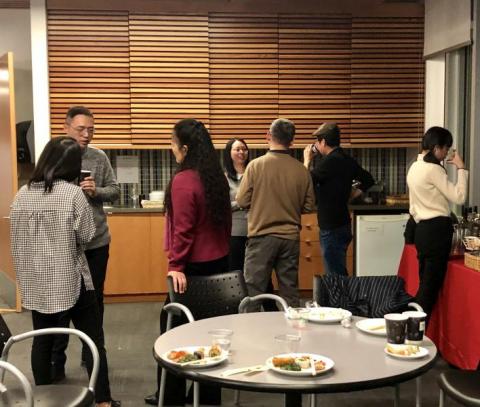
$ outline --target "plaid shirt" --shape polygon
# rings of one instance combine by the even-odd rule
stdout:
[[[82,277],[87,290],[94,290],[83,246],[91,240],[95,232],[95,227],[92,211],[82,190],[77,186],[62,180],[56,180],[51,193],[44,193],[44,183],[32,183],[30,187],[25,186],[20,189],[16,196],[11,209],[11,244],[13,259],[22,300],[23,307],[43,313],[50,314],[70,309],[78,301]]]

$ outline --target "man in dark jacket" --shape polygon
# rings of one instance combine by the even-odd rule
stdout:
[[[348,246],[352,239],[351,222],[348,205],[352,192],[352,184],[353,180],[360,182],[358,186],[359,192],[367,190],[375,183],[370,173],[362,168],[359,164],[340,147],[340,128],[334,123],[324,123],[312,135],[318,139],[313,145],[306,147],[304,154],[304,164],[311,172],[315,190],[318,212],[318,221],[320,228],[320,242],[322,248],[326,273],[336,273],[342,275],[347,275],[346,264],[346,253]],[[321,157],[315,157],[317,153],[321,153]]]

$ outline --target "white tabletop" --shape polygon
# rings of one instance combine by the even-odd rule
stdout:
[[[297,331],[281,312],[262,312],[222,316],[193,322],[170,330],[157,339],[154,346],[154,355],[160,365],[181,376],[202,382],[214,382],[226,387],[272,392],[296,391],[305,392],[340,392],[372,388],[395,384],[419,376],[432,367],[437,353],[436,346],[426,337],[422,346],[428,349],[429,353],[426,357],[420,359],[406,360],[395,359],[385,354],[386,338],[371,335],[361,332],[355,326],[355,322],[361,318],[354,318],[351,328],[344,328],[340,323],[324,324],[308,322],[304,329]],[[287,376],[270,371],[265,371],[252,376],[241,374],[225,377],[220,376],[223,371],[237,368],[262,364],[278,351],[274,338],[277,334],[298,333],[302,336],[299,348],[299,353],[311,353],[323,355],[333,360],[336,366],[330,371],[313,377],[295,377]],[[227,362],[215,367],[199,369],[179,368],[163,361],[159,356],[173,349],[188,346],[209,346],[212,340],[207,331],[217,328],[228,328],[233,330],[231,350],[232,354]]]

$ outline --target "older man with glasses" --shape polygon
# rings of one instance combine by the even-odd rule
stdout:
[[[89,171],[90,175],[81,179],[79,184],[84,192],[93,211],[96,229],[94,237],[86,247],[85,253],[91,274],[99,307],[100,319],[102,326],[102,340],[103,338],[103,292],[109,252],[110,235],[103,206],[103,202],[113,202],[119,198],[120,188],[108,157],[102,150],[89,146],[95,132],[93,114],[86,107],[76,106],[69,109],[67,113],[64,128],[66,134],[76,140],[82,149],[82,170]],[[65,376],[64,368],[66,360],[65,350],[68,344],[68,337],[61,337],[56,341],[52,357],[52,373],[54,380],[62,380]],[[85,347],[82,351],[82,362],[84,359]]]

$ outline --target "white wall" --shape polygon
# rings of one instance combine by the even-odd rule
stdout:
[[[0,56],[10,51],[14,53],[14,65],[16,112],[16,122],[33,119],[32,88],[32,76],[30,26],[30,9],[0,9]]]

